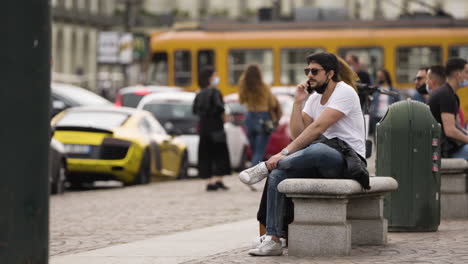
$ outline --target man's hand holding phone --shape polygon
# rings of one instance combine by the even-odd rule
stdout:
[[[313,91],[313,90],[309,82],[310,81],[306,81],[297,85],[297,87],[295,95],[295,101],[298,102],[302,103],[305,99],[306,100]]]

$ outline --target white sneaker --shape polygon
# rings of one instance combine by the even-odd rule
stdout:
[[[248,169],[244,170],[239,174],[239,180],[245,184],[251,185],[256,183],[267,177],[269,173],[265,162],[260,162],[260,163]]]
[[[264,240],[262,242],[257,248],[249,250],[249,254],[255,256],[279,256],[283,254],[283,250],[280,242],[273,241],[271,236],[266,236]]]
[[[257,237],[253,240],[252,247],[254,248],[258,248],[266,237],[266,235],[262,235],[262,236]],[[280,240],[282,248],[287,248],[287,240],[284,238],[280,238]]]

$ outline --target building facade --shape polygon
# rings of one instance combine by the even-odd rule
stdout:
[[[425,13],[434,14],[436,9],[440,8],[450,14],[457,19],[464,19],[468,18],[468,1],[464,0],[424,0],[420,1],[402,0],[298,0],[235,0],[231,1],[219,0],[146,0],[144,5],[146,9],[155,14],[166,14],[171,13],[177,16],[179,20],[188,19],[200,19],[209,16],[222,16],[238,20],[253,19],[257,18],[259,9],[264,8],[273,8],[274,13],[276,8],[277,16],[284,18],[294,19],[295,13],[301,9],[328,9],[343,10],[347,19],[361,19],[365,20],[382,19],[395,19],[406,13]],[[337,17],[329,17],[328,20],[333,20]]]
[[[99,32],[105,30],[111,29],[116,22],[115,13],[117,5],[115,0],[51,0],[52,19],[52,77],[53,81],[63,82],[75,84],[96,91],[97,87],[97,76],[98,70],[97,55],[97,41]]]

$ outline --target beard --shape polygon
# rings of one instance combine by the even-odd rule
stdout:
[[[428,94],[428,92],[426,88],[426,84],[422,84],[422,85],[416,88],[417,92],[423,95]]]
[[[328,85],[330,80],[328,80],[322,83],[323,84],[317,83],[318,84],[314,87],[313,88],[317,93],[322,94],[324,93]]]

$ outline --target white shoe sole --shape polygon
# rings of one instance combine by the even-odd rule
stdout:
[[[283,254],[283,250],[267,251],[261,251],[258,249],[253,249],[248,251],[249,255],[256,256],[279,256]]]

